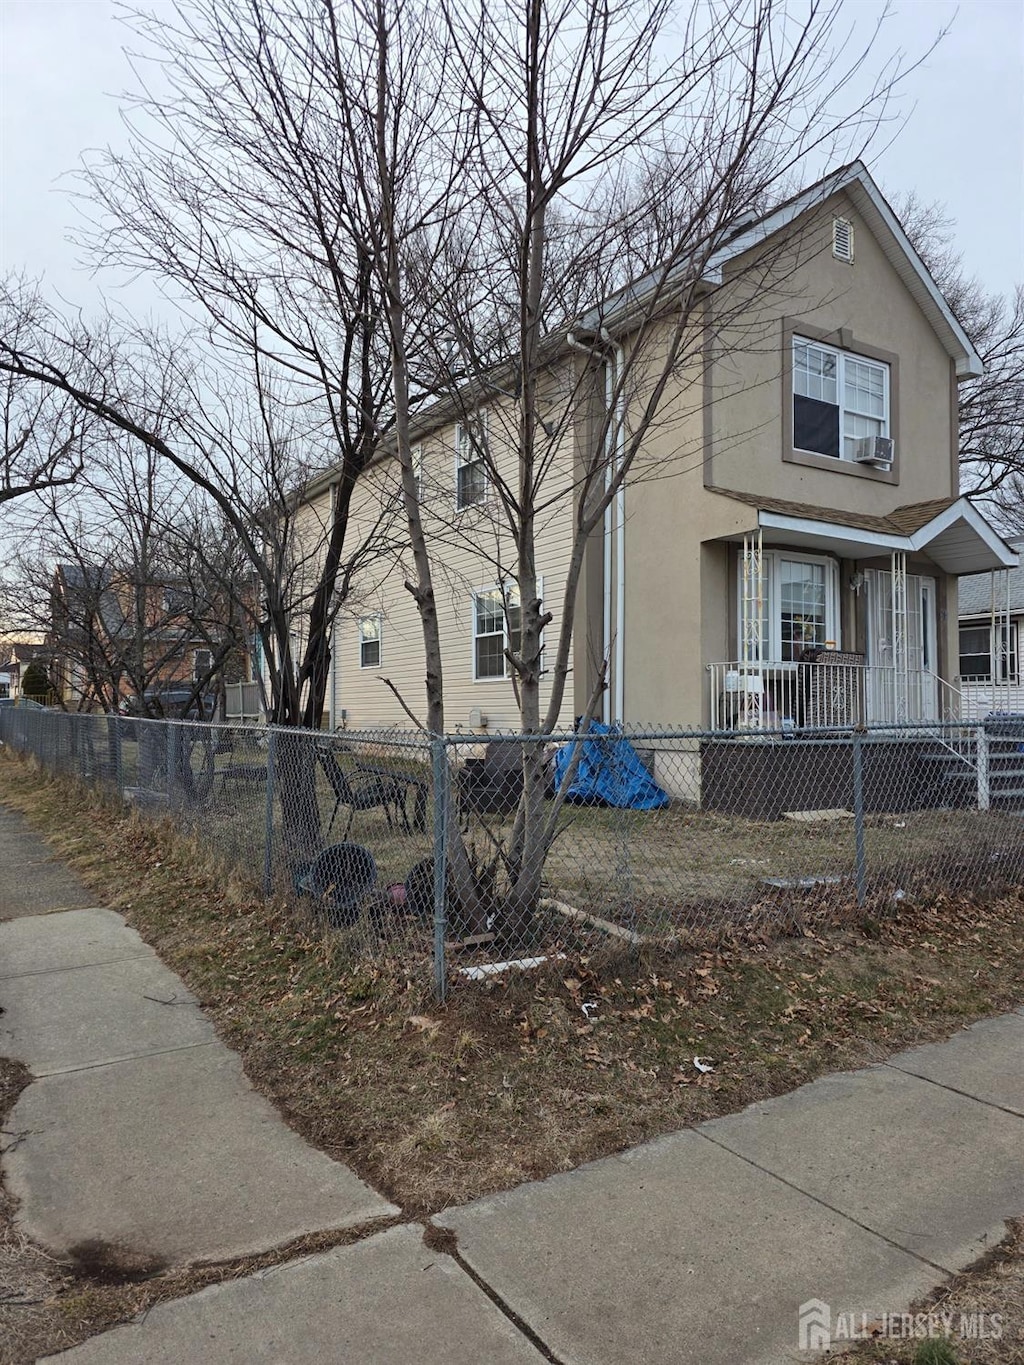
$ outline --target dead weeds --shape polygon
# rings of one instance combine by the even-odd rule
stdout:
[[[557,969],[456,987],[444,1008],[431,1001],[426,981],[398,958],[359,960],[341,935],[326,932],[284,900],[266,902],[240,874],[214,865],[202,848],[164,825],[97,803],[97,797],[4,756],[6,800],[24,812],[107,905],[122,912],[195,993],[227,1043],[241,1054],[248,1077],[310,1142],[350,1165],[414,1218],[546,1175],[785,1091],[824,1073],[874,1062],[909,1044],[942,1038],[975,1019],[1015,1006],[1024,998],[1024,897],[1015,892],[979,902],[942,895],[863,913],[854,924],[831,927],[829,905],[794,918],[789,938],[756,933],[667,955],[653,950],[570,953]],[[90,1284],[75,1321],[97,1322],[136,1311],[146,1294],[186,1293],[200,1282],[172,1271],[135,1286]]]
[[[930,1314],[942,1321],[935,1323],[935,1330],[943,1334],[930,1339],[924,1337],[865,1341],[831,1359],[851,1365],[870,1362],[874,1365],[923,1365],[932,1360],[941,1365],[1024,1365],[1024,1219],[1009,1220],[1006,1239],[972,1266],[909,1309],[912,1314]],[[938,1353],[939,1342],[948,1347],[945,1354]],[[927,1330],[927,1322],[920,1322],[920,1331]]]

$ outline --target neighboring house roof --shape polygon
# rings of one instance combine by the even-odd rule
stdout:
[[[989,573],[961,577],[958,588],[959,616],[989,615],[992,608],[993,583]],[[1024,564],[1008,568],[1006,584],[996,580],[995,587],[995,604],[997,612],[1007,609],[1007,588],[1010,613],[1024,612]],[[1024,550],[1024,537],[1016,537],[1006,542],[1019,551]]]
[[[9,645],[0,646],[0,668],[7,669],[14,665],[29,663],[38,658],[48,657],[53,653],[46,645],[17,642]]]
[[[102,566],[58,563],[55,570],[64,583],[69,609],[90,614],[95,613],[106,632],[113,637],[123,632],[126,626],[126,619],[120,602],[113,588],[112,574]]]
[[[886,515],[873,515],[819,507],[718,488],[710,491],[757,508],[757,529],[785,532],[790,543],[829,552],[864,557],[884,551],[925,552],[944,571],[957,576],[1004,568],[1016,568],[1020,557],[996,532],[966,497],[946,498],[905,505]]]

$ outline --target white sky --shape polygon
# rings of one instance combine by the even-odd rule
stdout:
[[[880,51],[901,47],[913,55],[923,50],[940,27],[952,21],[952,32],[910,80],[901,106],[908,121],[893,143],[869,167],[888,194],[914,188],[925,201],[942,200],[958,224],[958,242],[968,268],[990,287],[1005,290],[1024,278],[1024,0],[961,0],[959,10],[951,0],[893,0],[894,15],[882,34]],[[87,277],[76,268],[74,249],[64,240],[76,212],[57,181],[77,164],[83,149],[122,140],[115,96],[133,81],[120,47],[124,37],[110,0],[0,0],[0,267],[45,276],[52,287],[74,302],[89,302],[94,295]],[[846,15],[864,33],[881,8],[881,0],[849,0]]]

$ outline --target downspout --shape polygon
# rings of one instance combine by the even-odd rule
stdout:
[[[329,729],[332,734],[336,728],[335,710],[336,704],[336,661],[337,657],[336,640],[337,614],[335,614],[331,622],[328,646],[330,653],[330,657],[328,681],[328,707]],[[332,526],[338,495],[338,484],[331,484],[331,522]]]
[[[616,567],[614,656],[613,671],[614,699],[612,721],[621,725],[624,717],[625,542],[624,484],[620,482],[615,495],[615,555]],[[608,466],[608,476],[610,482],[612,467],[617,473],[621,467],[624,443],[624,399],[621,383],[624,368],[623,348],[614,341],[606,329],[602,327],[601,335],[612,356],[612,373],[614,384],[618,389],[615,404],[614,426],[612,432],[613,457]],[[608,395],[608,408],[612,407],[612,394]]]
[[[603,515],[602,544],[603,563],[602,574],[603,608],[602,635],[602,651],[606,667],[611,666],[612,609],[612,503],[608,504]],[[613,428],[610,424],[605,438],[606,450],[605,489],[606,495],[610,485],[615,436]],[[606,357],[604,364],[605,376],[605,412],[610,413],[614,395],[614,372]],[[612,703],[610,689],[606,686],[602,694],[602,722],[607,725],[611,722],[611,711]],[[593,356],[593,349],[577,341],[572,332],[567,335],[568,346],[589,356]],[[617,665],[614,676],[618,676]]]

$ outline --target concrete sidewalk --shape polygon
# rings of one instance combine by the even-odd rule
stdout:
[[[35,1076],[11,1116],[3,1165],[25,1232],[60,1254],[78,1241],[107,1240],[169,1264],[238,1255],[284,1244],[304,1231],[368,1224],[362,1240],[152,1308],[141,1318],[51,1359],[84,1365],[257,1362],[296,1365],[329,1360],[351,1365],[474,1365],[554,1361],[569,1365],[636,1365],[637,1361],[706,1365],[767,1365],[813,1358],[797,1350],[798,1309],[811,1298],[856,1314],[896,1312],[1002,1239],[1004,1219],[1024,1212],[1024,1013],[1004,1016],[859,1072],[834,1075],[780,1098],[562,1175],[446,1212],[433,1221],[454,1237],[443,1252],[415,1223],[384,1228],[394,1209],[346,1169],[306,1145],[252,1089],[187,990],[118,915],[96,907],[34,834],[0,810],[3,904],[27,907],[0,928],[0,1051],[24,1059]],[[31,877],[32,897],[17,889]]]

